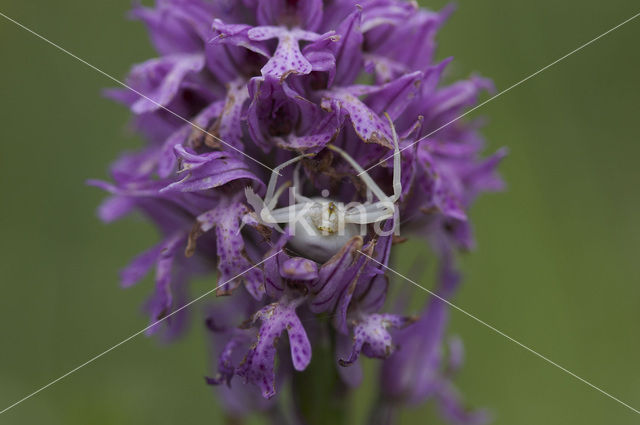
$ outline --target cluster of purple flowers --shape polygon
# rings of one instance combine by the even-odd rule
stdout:
[[[434,64],[435,34],[449,15],[449,8],[437,13],[418,8],[414,1],[388,0],[158,0],[154,8],[136,7],[132,14],[146,24],[159,57],[134,66],[126,83],[144,96],[127,89],[110,90],[107,95],[129,106],[136,126],[148,142],[141,151],[123,154],[111,167],[112,183],[91,182],[112,194],[99,209],[99,216],[108,223],[136,210],[155,222],[163,237],[160,243],[135,258],[122,273],[122,286],[134,285],[155,267],[155,288],[146,306],[153,323],[187,303],[190,279],[217,271],[218,294],[231,296],[208,307],[206,321],[218,363],[208,383],[217,385],[229,415],[240,416],[252,411],[274,411],[279,391],[328,357],[341,389],[355,388],[362,377],[359,355],[382,359],[379,386],[381,405],[390,407],[421,403],[430,398],[438,400],[443,415],[457,423],[483,423],[486,414],[464,408],[450,378],[462,361],[460,341],[446,338],[447,306],[433,297],[418,317],[383,312],[389,284],[384,268],[367,257],[388,265],[393,246],[409,235],[429,241],[439,262],[438,294],[450,299],[460,279],[455,269],[455,251],[472,248],[473,240],[466,210],[481,191],[501,189],[502,185],[494,170],[504,153],[480,160],[483,143],[476,122],[456,122],[424,138],[475,104],[481,91],[492,90],[490,81],[477,77],[443,86],[440,79],[450,59]],[[366,169],[393,154],[393,130],[384,113],[389,115],[400,141],[402,194],[397,202],[403,225],[403,236],[356,235],[324,262],[315,261],[301,249],[290,250],[290,232],[279,233],[261,223],[245,198],[245,186],[264,196],[272,168],[302,153],[314,154],[301,161],[301,185],[310,196],[327,189],[340,202],[364,201],[366,189],[353,168],[326,145],[339,146]],[[178,336],[188,322],[186,309],[150,329],[167,337]],[[388,160],[368,172],[386,193],[391,192],[393,160]],[[294,396],[294,421],[309,422],[298,396]],[[282,169],[282,181],[292,180],[292,168]],[[178,118],[183,116],[206,133]],[[381,423],[389,417],[380,413]]]

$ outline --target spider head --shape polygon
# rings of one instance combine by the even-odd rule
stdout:
[[[326,262],[336,253],[353,237],[360,233],[359,226],[352,223],[345,223],[345,210],[341,203],[334,202],[323,198],[313,198],[313,204],[295,221],[294,234],[289,243],[293,249],[306,257],[319,262]]]
[[[338,207],[333,201],[320,200],[315,208],[313,208],[309,217],[312,224],[321,233],[326,236],[334,234],[338,232],[340,227],[340,219]]]

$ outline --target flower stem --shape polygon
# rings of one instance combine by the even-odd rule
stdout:
[[[393,425],[397,423],[398,415],[397,417],[398,410],[396,406],[391,402],[387,400],[380,396],[377,400],[372,406],[369,415],[369,420],[367,423],[371,425]]]
[[[344,384],[338,374],[333,341],[333,335],[327,337],[327,343],[314,347],[313,360],[305,371],[295,373],[293,381],[293,398],[300,423],[306,425],[322,425],[326,424],[339,425],[348,424],[350,413],[349,405],[350,400],[348,388]]]

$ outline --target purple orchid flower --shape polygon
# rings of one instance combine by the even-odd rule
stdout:
[[[505,152],[481,160],[483,145],[478,124],[459,121],[442,127],[475,104],[482,93],[493,89],[489,81],[477,76],[445,86],[441,78],[450,59],[434,63],[435,35],[452,11],[433,12],[418,8],[414,1],[390,0],[158,0],[153,8],[137,6],[131,15],[145,22],[159,57],[134,66],[127,82],[144,97],[125,89],[108,90],[107,95],[131,108],[134,124],[149,142],[138,152],[124,154],[111,168],[113,183],[90,181],[110,194],[98,213],[108,223],[137,210],[156,224],[162,236],[159,243],[134,259],[122,273],[122,286],[132,286],[155,268],[155,289],[146,305],[153,323],[186,303],[192,277],[217,273],[219,294],[231,297],[210,307],[207,320],[218,365],[208,383],[217,386],[228,413],[235,417],[251,411],[269,411],[277,423],[283,417],[275,400],[281,386],[312,369],[308,365],[325,360],[313,354],[333,351],[330,363],[343,386],[353,388],[360,380],[359,355],[383,360],[380,396],[397,405],[438,399],[444,415],[455,422],[480,423],[482,418],[461,409],[449,374],[442,372],[440,352],[446,332],[446,308],[433,301],[419,318],[384,311],[389,281],[378,262],[388,265],[396,244],[410,236],[428,240],[448,274],[456,251],[474,246],[467,211],[478,194],[503,188],[495,170]],[[150,329],[177,337],[189,322],[183,313]],[[301,235],[285,213],[309,218],[310,233]],[[458,285],[447,278],[441,289],[449,299]],[[337,235],[337,218],[349,217],[346,234]],[[360,216],[343,206],[358,203]],[[285,203],[288,186],[294,199],[294,205]],[[392,233],[404,221],[402,238]],[[314,423],[298,405],[305,423]]]

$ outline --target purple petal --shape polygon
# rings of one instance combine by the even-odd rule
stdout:
[[[366,103],[370,109],[379,114],[388,113],[394,122],[400,116],[415,98],[420,88],[424,75],[422,72],[413,72],[415,73],[406,74],[399,78],[380,87],[379,91],[372,94],[367,98]]]
[[[247,381],[259,386],[265,398],[271,398],[275,393],[275,374],[274,370],[276,350],[276,343],[282,332],[286,330],[289,336],[293,366],[298,371],[304,370],[311,360],[311,346],[305,331],[295,311],[300,300],[289,302],[283,301],[266,306],[255,314],[254,319],[262,322],[257,341],[249,351],[243,362],[236,372]]]
[[[342,249],[320,268],[318,280],[312,287],[312,291],[315,295],[310,304],[311,311],[318,313],[333,310],[341,294],[354,280],[363,262],[364,257],[357,252],[362,246],[362,237],[356,236],[349,241]]]
[[[389,125],[387,121],[376,114],[354,95],[345,90],[331,91],[324,92],[322,103],[323,108],[330,111],[337,110],[349,118],[356,133],[362,140],[368,143],[375,143],[389,148],[393,148]]]
[[[293,2],[288,0],[264,0],[259,2],[257,12],[257,20],[260,25],[269,25],[292,24],[313,31],[317,28],[322,20],[323,14],[323,4],[322,0],[313,0],[297,1]]]
[[[410,319],[392,314],[371,314],[364,317],[356,322],[353,330],[354,336],[354,341],[352,351],[348,359],[341,359],[339,363],[343,366],[350,365],[357,360],[361,352],[370,357],[384,359],[390,356],[394,349],[392,339],[388,329],[405,327],[410,321]]]
[[[464,346],[463,342],[461,338],[457,336],[449,337],[448,345],[449,351],[448,368],[448,372],[452,374],[457,373],[460,369],[464,362]]]
[[[133,261],[125,268],[120,272],[121,284],[124,287],[129,287],[140,281],[150,270],[156,263],[165,245],[163,242],[157,245],[135,257]]]
[[[337,65],[335,82],[341,86],[345,86],[353,83],[361,71],[363,62],[362,45],[363,41],[363,37],[360,26],[361,20],[361,11],[357,9],[341,22],[335,31],[340,37],[339,41],[331,46],[331,48],[335,56],[335,62]]]
[[[258,41],[268,40],[274,38],[278,38],[278,45],[275,52],[271,58],[262,69],[262,74],[264,77],[269,76],[279,80],[283,80],[290,74],[306,75],[312,71],[312,65],[302,53],[299,46],[300,41],[316,41],[320,36],[317,34],[297,29],[289,30],[279,27],[256,27],[249,30],[248,35],[251,40]]]
[[[204,56],[200,54],[176,54],[158,59],[153,59],[135,66],[132,70],[127,80],[129,85],[146,97],[139,97],[131,106],[132,111],[137,114],[154,111],[162,107],[167,107],[178,92],[185,78],[191,73],[202,71],[204,64]]]
[[[98,210],[98,215],[101,220],[106,223],[110,223],[119,219],[130,213],[136,205],[136,201],[130,197],[112,196],[103,201]]]
[[[223,383],[230,387],[231,380],[235,374],[236,366],[234,363],[234,356],[238,349],[248,344],[250,340],[246,332],[237,329],[231,336],[223,348],[219,356],[217,372],[216,376],[213,378],[206,378],[207,383],[210,385],[219,385]]]
[[[284,251],[276,254],[278,251],[282,251],[284,247],[290,238],[290,234],[286,231],[265,255],[267,259],[264,263],[264,267],[265,287],[267,295],[272,298],[278,299],[284,294],[285,284],[280,272],[282,264],[291,257]]]
[[[217,36],[211,39],[210,43],[214,45],[219,45],[224,44],[241,47],[268,58],[270,56],[263,43],[259,42],[261,40],[254,40],[249,37],[249,30],[253,29],[250,25],[238,24],[227,24],[217,18],[213,23],[213,29],[217,32]]]
[[[385,394],[389,398],[400,399],[407,403],[414,404],[422,403],[438,390],[441,380],[441,349],[444,334],[448,320],[447,304],[436,297],[431,297],[426,309],[419,319],[404,329],[397,332],[395,338],[400,348],[388,359],[384,362],[381,375]]]
[[[173,2],[157,2],[157,7],[153,9],[140,6],[136,6],[132,12],[132,16],[143,21],[146,25],[151,36],[152,41],[157,51],[164,55],[168,55],[176,53],[194,52],[201,51],[203,44],[202,35],[207,31],[207,23],[212,17],[211,11],[205,9],[203,4],[197,11],[193,10],[196,3],[192,1],[192,7],[188,10],[179,6]]]
[[[363,7],[362,20],[362,31],[366,33],[382,25],[389,25],[398,26],[406,23],[410,16],[416,12],[417,6],[411,2],[383,1],[373,1]],[[376,43],[371,43],[375,45]]]
[[[315,120],[315,124],[302,136],[291,135],[286,138],[286,143],[282,147],[289,149],[308,151],[313,151],[322,149],[329,143],[333,141],[339,133],[342,123],[339,115],[334,113],[327,113],[321,120]]]
[[[312,126],[323,120],[323,114],[317,106],[305,99],[285,82],[281,82],[271,77],[256,77],[249,82],[249,93],[252,100],[247,111],[248,130],[254,142],[266,152],[273,148],[275,143],[288,149],[302,148],[312,146],[313,142],[320,144],[329,137],[328,133],[338,131],[331,126],[336,121],[329,118],[323,122],[321,127],[311,128],[318,134],[311,134],[310,138],[317,137],[317,140],[311,139],[297,138],[293,131],[296,125],[301,126],[307,122]]]
[[[454,119],[458,118],[465,109],[477,103],[477,100],[481,92],[486,91],[493,92],[494,88],[491,81],[480,77],[472,77],[471,79],[458,82],[439,90],[426,102],[426,106],[420,114],[424,115],[430,125],[427,130],[434,130],[440,126]]]
[[[198,236],[215,228],[216,232],[216,243],[219,275],[218,280],[218,295],[230,294],[240,283],[244,282],[246,288],[255,299],[260,300],[264,293],[264,276],[262,270],[257,267],[252,268],[253,262],[247,255],[243,238],[240,232],[240,225],[242,218],[248,211],[246,207],[238,201],[226,201],[221,203],[215,208],[200,215],[197,219],[198,227],[192,233],[190,246],[194,244]]]
[[[272,298],[279,298],[284,294],[285,284],[279,271],[282,263],[290,257],[286,253],[282,252],[272,256],[273,252],[266,256],[269,258],[264,262],[265,289],[268,296]]]
[[[350,337],[339,332],[336,336],[336,368],[343,382],[350,388],[357,388],[362,383],[363,377],[363,370],[360,362],[354,362],[349,367],[345,367],[340,364],[340,360],[349,356],[352,350],[353,343]]]
[[[308,259],[299,257],[293,257],[283,262],[280,267],[280,275],[284,278],[299,281],[310,281],[318,278],[318,270],[317,263]]]
[[[459,392],[449,383],[443,383],[438,393],[438,398],[441,415],[452,423],[462,425],[483,425],[488,423],[492,420],[489,412],[483,409],[472,410],[463,405]]]
[[[411,17],[401,24],[397,25],[391,36],[382,39],[380,44],[376,46],[375,51],[385,55],[402,64],[409,70],[424,70],[431,65],[435,48],[435,43],[434,39],[437,31],[448,17],[452,9],[446,8],[443,12],[439,13],[420,10],[412,14]]]
[[[322,35],[321,37],[304,47],[301,54],[308,60],[312,67],[312,71],[321,72],[328,72],[328,77],[327,86],[331,86],[334,80],[336,71],[336,59],[333,50],[335,49],[335,45],[339,43],[340,39],[332,30]]]
[[[243,150],[243,114],[245,102],[249,99],[249,94],[246,82],[243,81],[237,82],[228,83],[228,88],[227,97],[223,111],[219,121],[213,129],[219,136],[224,141],[237,149]]]
[[[156,264],[155,288],[154,293],[149,301],[149,307],[152,322],[162,319],[171,312],[171,308],[173,304],[173,295],[171,289],[173,265],[176,254],[180,251],[186,241],[186,236],[183,234],[176,234],[163,242]],[[148,335],[158,328],[157,327],[147,330]]]
[[[158,166],[158,173],[160,177],[166,178],[173,172],[176,165],[176,156],[174,152],[174,146],[184,144],[189,138],[189,136],[195,134],[201,138],[206,138],[207,134],[198,129],[193,125],[208,131],[207,128],[212,119],[221,115],[224,108],[224,102],[214,102],[200,112],[191,122],[194,125],[188,124],[183,125],[180,129],[176,131],[164,142]]]
[[[192,192],[207,190],[221,186],[235,180],[246,179],[262,182],[251,172],[248,165],[242,160],[226,152],[212,152],[207,154],[199,155],[193,154],[181,145],[176,145],[174,148],[176,155],[182,162],[183,167],[180,172],[187,174],[183,178],[166,186],[162,191],[164,192],[169,191]]]

